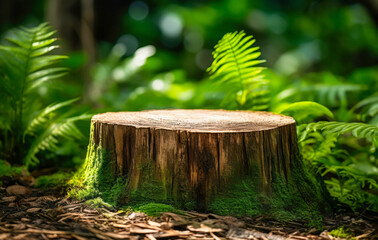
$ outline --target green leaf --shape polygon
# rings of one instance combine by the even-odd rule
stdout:
[[[215,86],[226,93],[221,105],[230,108],[234,108],[231,106],[235,106],[240,109],[245,109],[262,110],[268,108],[268,98],[266,97],[268,93],[268,81],[264,79],[264,76],[261,72],[263,68],[255,66],[265,61],[256,59],[260,56],[259,47],[252,47],[255,41],[252,36],[246,36],[243,30],[239,32],[229,33],[225,34],[215,47],[213,54],[214,60],[211,66],[207,69]]]
[[[292,103],[280,112],[282,114],[291,116],[298,122],[302,122],[306,120],[312,120],[317,117],[319,117],[325,115],[331,118],[333,118],[333,113],[326,107],[318,103],[310,101],[304,101],[300,102]]]
[[[37,155],[40,150],[55,150],[61,138],[78,139],[83,137],[81,133],[75,125],[75,121],[88,119],[90,115],[71,116],[71,114],[58,114],[58,110],[73,103],[76,99],[50,105],[42,109],[39,99],[38,87],[53,79],[59,78],[67,73],[67,69],[54,66],[64,59],[68,56],[59,55],[55,55],[50,52],[59,47],[56,44],[57,38],[54,37],[55,33],[46,22],[34,28],[20,28],[14,31],[12,35],[8,38],[11,46],[0,46],[0,79],[2,83],[2,88],[0,88],[0,119],[4,119],[5,114],[8,120],[0,125],[0,139],[4,139],[2,135],[5,131],[7,141],[11,144],[6,144],[6,149],[2,148],[2,155],[14,157],[6,160],[21,162],[22,159],[26,166],[38,163]]]

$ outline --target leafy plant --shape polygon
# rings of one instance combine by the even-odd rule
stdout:
[[[299,102],[293,103],[289,105],[281,111],[282,114],[289,115],[293,117],[297,122],[303,122],[307,120],[312,120],[316,117],[320,117],[324,115],[329,116],[327,117],[333,118],[333,113],[326,107],[318,103],[310,101],[301,101],[303,102]]]
[[[324,122],[313,122],[315,123],[303,124],[298,127],[299,144],[303,157],[311,162],[318,168],[320,173],[324,176],[326,184],[331,195],[340,201],[347,204],[354,209],[359,208],[365,208],[378,211],[378,171],[376,159],[374,155],[378,134],[378,127],[363,123]],[[364,147],[357,144],[357,148],[361,149],[362,153],[356,153],[351,151],[353,155],[350,154],[341,143],[350,135],[356,138],[362,138],[374,145],[370,147]]]
[[[354,123],[332,122],[328,122],[322,121],[308,124],[304,130],[305,131],[301,131],[299,141],[303,140],[310,131],[314,131],[319,130],[323,132],[323,134],[328,135],[330,134],[335,135],[339,135],[347,133],[351,133],[354,136],[360,138],[364,138],[371,142],[376,143],[378,139],[378,127],[369,124],[361,123]]]
[[[0,46],[0,78],[2,85],[0,89],[0,143],[0,157],[12,163],[24,163],[26,167],[39,163],[38,153],[43,150],[48,150],[52,151],[56,149],[60,138],[71,139],[78,139],[83,136],[74,124],[78,120],[88,119],[90,115],[85,114],[77,116],[73,116],[68,112],[65,114],[58,114],[58,110],[64,107],[70,106],[75,100],[71,100],[59,103],[52,104],[46,107],[42,107],[43,103],[39,95],[39,90],[41,86],[45,86],[47,82],[61,77],[66,74],[67,68],[57,67],[56,64],[67,57],[62,55],[57,55],[49,54],[51,51],[59,47],[56,43],[55,33],[46,22],[34,28],[22,28],[15,30],[8,39],[10,45]]]
[[[355,109],[360,109],[361,113],[360,112],[361,118],[361,120],[365,121],[365,120],[369,119],[369,122],[370,124],[378,126],[378,93],[376,93],[364,99],[357,104],[354,108]]]
[[[207,71],[211,74],[211,78],[214,82],[215,86],[226,92],[222,105],[229,108],[246,109],[260,110],[268,108],[268,100],[267,96],[268,92],[268,82],[262,73],[264,67],[257,67],[255,66],[266,61],[256,59],[260,56],[259,47],[252,47],[255,41],[252,36],[246,36],[243,30],[239,32],[229,33],[225,34],[215,47],[213,53],[214,61]]]

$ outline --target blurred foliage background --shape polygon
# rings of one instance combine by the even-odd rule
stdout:
[[[67,76],[44,85],[38,90],[40,97],[46,104],[81,97],[80,101],[71,108],[80,113],[95,113],[109,111],[122,111],[167,108],[219,108],[225,93],[213,87],[206,70],[211,64],[213,47],[225,33],[243,29],[249,35],[253,35],[262,53],[260,59],[266,59],[264,75],[270,80],[270,111],[280,112],[290,104],[301,101],[313,101],[321,104],[332,110],[333,116],[318,116],[299,123],[306,123],[318,120],[333,120],[341,122],[362,122],[378,127],[378,30],[378,3],[373,0],[350,1],[346,0],[267,1],[259,0],[193,0],[189,1],[169,0],[132,1],[112,0],[56,0],[52,1],[36,0],[0,0],[0,28],[1,40],[9,35],[9,30],[20,25],[31,27],[47,20],[58,32],[62,47],[56,51],[70,56],[62,64],[72,70]],[[326,180],[332,195],[353,207],[365,207],[378,211],[377,193],[378,169],[376,144],[347,134],[341,138],[322,136],[311,136],[314,140],[300,143],[305,157],[310,160],[318,167]],[[44,160],[37,168],[71,168],[81,164],[84,158],[87,141],[78,142],[64,141],[55,153],[43,153]],[[81,121],[78,126],[88,137],[89,121]],[[345,175],[348,171],[354,174]],[[345,188],[345,183],[351,187]]]

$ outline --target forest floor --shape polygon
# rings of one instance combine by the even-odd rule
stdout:
[[[214,239],[270,239],[274,240],[287,239],[342,239],[329,235],[330,231],[338,228],[340,233],[349,232],[349,236],[353,236],[357,239],[378,239],[378,216],[365,213],[358,216],[348,213],[340,214],[333,217],[324,219],[324,226],[322,230],[307,227],[305,222],[292,221],[284,223],[261,216],[254,218],[235,218],[235,217],[184,211],[180,214],[172,213],[163,213],[157,217],[150,217],[142,213],[127,211],[119,211],[102,207],[98,208],[92,208],[83,202],[66,199],[62,191],[50,189],[46,190],[24,186],[22,181],[6,177],[1,179],[2,185],[0,189],[0,240],[5,239],[76,239],[80,240],[91,239]],[[339,230],[342,225],[344,230]]]

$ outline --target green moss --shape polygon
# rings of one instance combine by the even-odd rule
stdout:
[[[352,234],[351,230],[347,228],[344,228],[344,226],[340,226],[342,227],[338,227],[338,228],[331,231],[328,233],[334,237],[338,238],[355,239]]]
[[[264,210],[268,212],[275,218],[279,220],[289,221],[298,219],[307,221],[309,226],[314,227],[322,228],[322,216],[317,208],[313,208],[312,202],[306,202],[297,187],[298,183],[295,183],[294,180],[290,180],[287,184],[279,175],[274,175],[272,183],[272,188],[273,196],[269,198],[265,196],[267,204],[264,206]],[[302,186],[303,188],[308,186]],[[313,194],[316,194],[315,190]]]
[[[21,175],[23,170],[23,167],[16,167],[12,166],[7,162],[3,160],[0,160],[0,177],[6,176],[10,177],[16,175]]]
[[[220,215],[232,215],[240,217],[243,216],[253,216],[261,213],[261,205],[258,199],[258,194],[256,193],[254,181],[250,180],[243,180],[241,184],[236,184],[232,187],[228,189],[218,197],[211,202],[208,207],[210,211]]]
[[[314,186],[308,185],[298,184],[297,180],[303,177],[296,177],[297,172],[293,172],[290,180],[287,182],[278,174],[273,174],[272,185],[272,194],[265,195],[261,193],[258,188],[260,183],[255,180],[260,178],[253,176],[243,180],[238,183],[232,184],[220,194],[210,202],[209,207],[210,211],[220,215],[231,215],[239,217],[246,216],[250,217],[262,214],[270,216],[278,220],[286,221],[295,220],[306,220],[308,225],[314,227],[322,228],[322,216],[319,210],[318,198],[315,194],[322,194]],[[304,192],[306,194],[312,193],[312,199],[306,200],[307,195],[303,196]],[[303,171],[301,174],[305,174]]]
[[[164,212],[169,212],[180,213],[180,211],[173,207],[174,206],[158,203],[147,203],[149,204],[142,205],[138,207],[134,207],[135,210],[145,213],[150,216],[151,216],[155,217]]]
[[[96,147],[94,142],[92,140],[88,147],[87,156],[83,167],[72,179],[69,184],[70,188],[67,196],[82,200],[100,197],[105,202],[114,206],[119,204],[119,201],[125,193],[125,191],[127,184],[127,179],[124,177],[117,177],[113,175],[113,171],[111,171],[112,162],[108,155],[112,154],[100,147]],[[91,134],[93,134],[93,123],[91,129]]]
[[[57,173],[50,175],[41,176],[36,179],[36,183],[35,186],[38,187],[45,188],[65,187],[73,175],[72,173],[61,172],[57,172]]]
[[[85,201],[85,204],[91,207],[96,208],[104,208],[102,207],[109,209],[113,209],[113,207],[109,204],[103,201],[103,199],[99,197]]]

